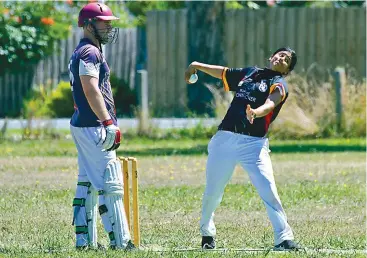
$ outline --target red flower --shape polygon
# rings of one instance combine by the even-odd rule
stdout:
[[[22,21],[22,19],[18,16],[11,16],[11,18],[10,16],[11,20],[16,21],[14,22],[21,23]]]
[[[42,20],[41,21],[43,24],[52,26],[55,22],[54,22],[53,18],[48,17],[44,17],[40,19]]]

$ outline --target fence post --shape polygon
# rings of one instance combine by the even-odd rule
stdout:
[[[143,133],[147,132],[149,125],[149,112],[148,91],[148,74],[147,70],[138,70],[137,72],[139,75],[139,81],[137,89],[138,103],[139,110],[138,114],[139,122],[139,132]]]
[[[336,101],[336,114],[337,132],[340,133],[342,129],[343,125],[343,103],[344,105],[343,96],[343,89],[346,85],[346,78],[345,69],[342,67],[337,67],[334,72],[335,85]]]

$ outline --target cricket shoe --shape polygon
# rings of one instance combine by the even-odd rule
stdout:
[[[202,244],[201,242],[202,249],[215,249],[215,241],[213,237],[209,236],[203,236],[202,239]]]
[[[92,246],[88,245],[82,246],[76,246],[76,250],[79,251],[87,251],[91,250],[98,251],[105,251],[107,250],[106,247],[99,243],[97,243],[97,247]]]
[[[135,245],[130,241],[132,240],[129,240],[126,246],[123,250],[126,251],[134,251],[138,250]],[[119,249],[115,247],[117,246],[112,245],[111,244],[110,249],[114,250],[118,250]]]
[[[139,249],[131,242],[133,241],[129,241],[127,244],[127,245],[124,250],[127,251],[136,251]]]
[[[297,251],[303,248],[292,240],[284,240],[283,242],[279,244],[274,246],[273,250],[276,251]]]

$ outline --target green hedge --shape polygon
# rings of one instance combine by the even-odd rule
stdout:
[[[33,89],[24,102],[23,116],[27,118],[70,118],[74,111],[74,104],[69,82],[61,81],[55,89],[51,90],[49,86],[40,85],[38,88]],[[115,102],[117,115],[119,117],[135,117],[135,109],[137,101],[136,95],[136,91],[129,88],[129,85],[123,80],[118,78],[112,74],[110,80]]]

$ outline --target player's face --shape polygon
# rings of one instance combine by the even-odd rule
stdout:
[[[96,21],[95,24],[95,33],[98,34],[99,37],[101,42],[99,43],[104,44],[106,44],[110,42],[114,42],[117,38],[118,34],[118,29],[112,27],[111,22],[112,21]]]
[[[99,34],[102,38],[106,37],[112,29],[111,22],[112,21],[97,21],[95,24],[97,30]]]
[[[280,51],[270,58],[271,69],[275,71],[279,72],[283,74],[287,74],[289,70],[289,68],[291,61],[291,53],[287,51]]]

